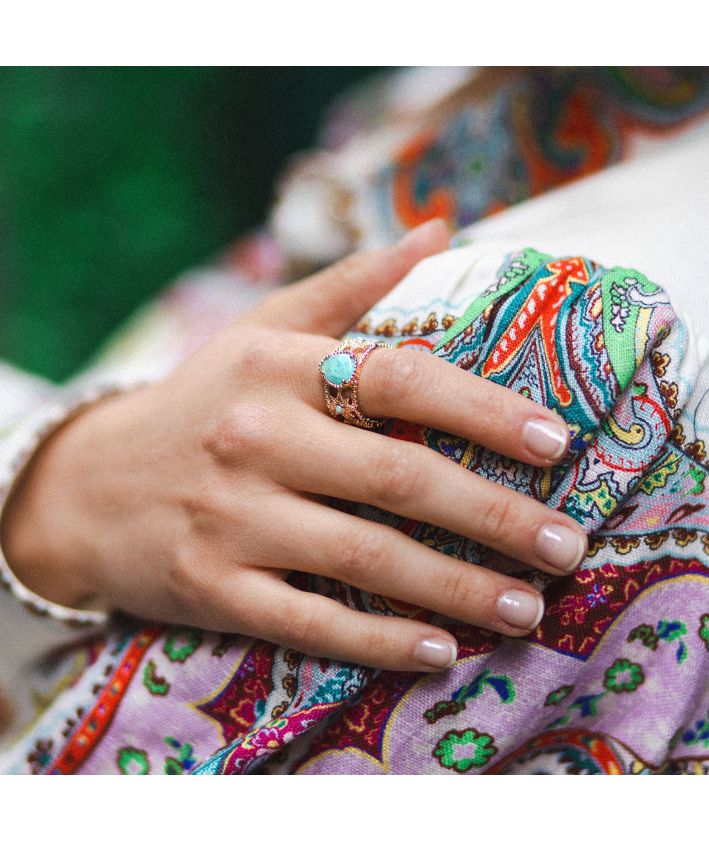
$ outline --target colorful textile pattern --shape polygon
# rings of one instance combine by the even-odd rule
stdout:
[[[0,761],[0,771],[32,773],[255,773],[468,773],[709,773],[709,530],[706,441],[709,434],[709,368],[699,372],[685,331],[663,291],[635,271],[604,268],[581,257],[559,259],[527,249],[509,256],[491,286],[461,313],[425,303],[397,317],[376,307],[350,336],[373,335],[439,355],[464,369],[503,384],[559,411],[573,428],[573,446],[565,462],[552,469],[532,468],[437,431],[395,421],[384,432],[434,449],[468,469],[532,495],[574,516],[590,534],[590,556],[574,575],[560,580],[520,565],[518,574],[544,590],[548,609],[538,629],[529,638],[511,639],[435,616],[429,619],[450,629],[459,641],[459,660],[448,673],[433,675],[390,673],[309,657],[267,643],[184,628],[118,627],[77,664],[76,648],[45,677],[45,713]],[[431,525],[408,521],[363,505],[355,513],[391,524],[439,551],[475,563],[495,563],[483,547]],[[319,591],[358,609],[382,614],[427,617],[421,609],[324,579],[294,575],[296,586]]]
[[[393,235],[436,217],[446,218],[454,228],[461,228],[481,218],[567,182],[585,176],[637,153],[644,140],[686,127],[688,122],[709,108],[709,75],[704,68],[539,68],[507,81],[494,95],[482,101],[471,100],[436,125],[425,126],[398,149],[388,166],[377,174],[375,192],[379,223]]]

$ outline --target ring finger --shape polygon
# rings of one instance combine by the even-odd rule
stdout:
[[[375,348],[360,365],[354,376],[358,378],[358,407],[362,414],[370,418],[395,417],[444,431],[475,442],[503,455],[534,465],[551,465],[560,460],[569,446],[569,430],[563,419],[550,410],[501,385],[482,378],[430,354],[404,349],[393,352]],[[325,411],[321,379],[313,369],[306,352],[298,368],[302,385],[306,390],[308,401],[321,411]]]

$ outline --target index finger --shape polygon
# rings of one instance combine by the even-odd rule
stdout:
[[[374,251],[355,253],[310,277],[278,291],[241,320],[242,324],[252,322],[261,327],[274,327],[337,337],[341,335],[387,293],[420,261],[446,249],[449,243],[449,233],[446,225],[440,218],[423,224],[411,231],[396,244]]]
[[[504,386],[491,382],[429,354],[406,349],[391,352],[377,349],[370,354],[363,365],[358,387],[359,404],[362,412],[368,417],[395,417],[444,431],[482,445],[496,452],[533,465],[546,466],[558,462],[568,450],[570,437],[567,424],[555,413]]]

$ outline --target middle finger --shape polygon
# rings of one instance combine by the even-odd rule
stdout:
[[[519,492],[495,483],[420,445],[389,438],[364,430],[338,423],[314,413],[310,425],[298,435],[298,447],[282,440],[283,451],[271,462],[274,479],[292,490],[370,504],[411,519],[428,522],[469,538],[553,574],[565,574],[577,567],[586,555],[587,537],[575,520]]]

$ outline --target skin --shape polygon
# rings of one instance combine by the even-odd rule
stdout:
[[[163,381],[95,405],[55,432],[35,455],[13,493],[2,521],[2,547],[16,575],[38,595],[73,608],[95,601],[152,620],[189,624],[212,630],[243,633],[314,654],[386,669],[435,671],[414,656],[423,640],[456,643],[445,630],[413,620],[358,613],[327,598],[295,589],[284,580],[292,569],[321,574],[514,637],[529,633],[500,619],[498,599],[510,589],[538,595],[529,584],[443,555],[386,526],[362,520],[329,507],[328,496],[367,502],[402,515],[433,523],[487,544],[505,555],[560,575],[536,547],[541,529],[560,524],[585,537],[575,521],[523,495],[494,484],[423,447],[339,423],[327,414],[317,365],[339,345],[338,338],[419,261],[448,247],[446,225],[435,221],[416,230],[394,247],[351,257],[309,279],[282,290],[204,345]],[[369,417],[395,416],[444,430],[530,464],[549,465],[555,460],[538,457],[524,444],[523,427],[527,420],[545,421],[568,439],[568,430],[559,416],[520,396],[429,355],[405,350],[372,352],[361,371],[360,406]]]

